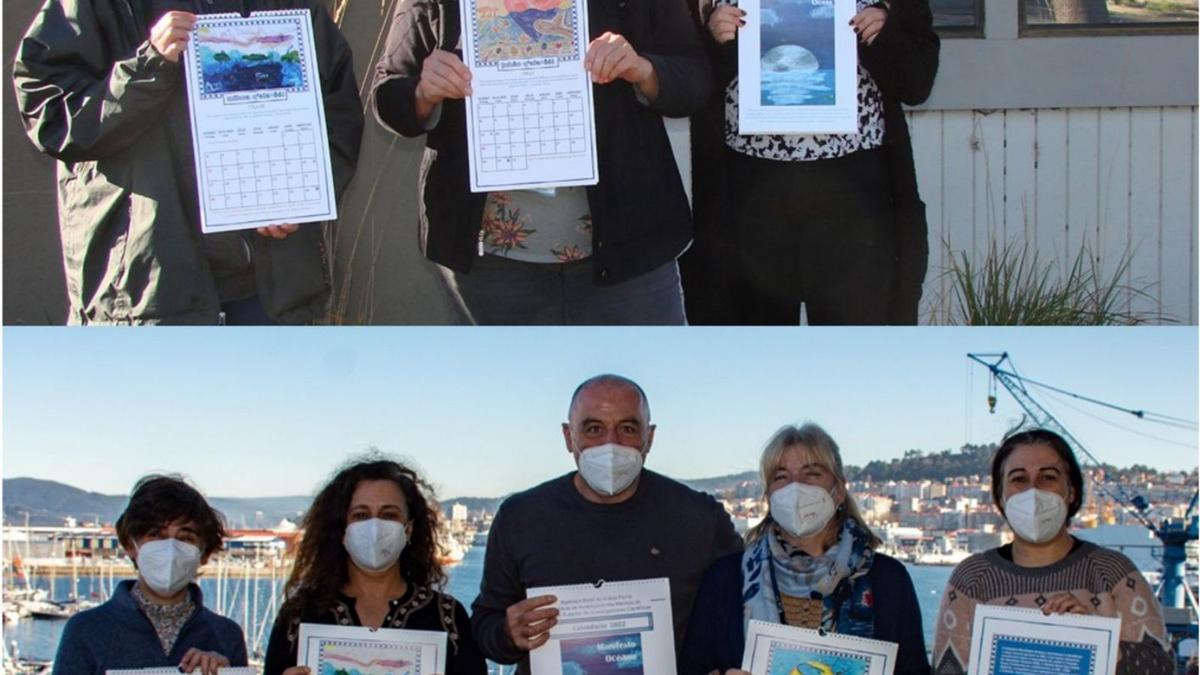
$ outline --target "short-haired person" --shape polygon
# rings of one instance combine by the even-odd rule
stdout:
[[[1121,631],[1117,675],[1166,675],[1175,672],[1161,609],[1153,590],[1126,555],[1073,537],[1067,529],[1084,500],[1083,474],[1072,450],[1062,437],[1047,429],[1020,431],[1005,438],[991,462],[992,500],[1015,534],[1012,543],[967,558],[955,568],[945,590],[937,620],[933,660],[936,675],[957,675],[967,672],[975,607],[981,604],[1039,608],[1047,615],[1071,613],[1121,618]]]
[[[572,397],[567,422],[562,425],[563,438],[579,469],[507,498],[500,507],[490,530],[480,593],[473,606],[472,624],[479,646],[489,659],[504,664],[520,663],[518,673],[529,674],[528,651],[546,643],[557,616],[553,595],[526,598],[526,589],[533,587],[668,577],[670,584],[675,643],[679,648],[689,612],[704,571],[713,560],[743,547],[726,512],[713,498],[642,467],[655,435],[647,399],[641,387],[630,379],[615,375],[600,375],[583,382]]]
[[[846,478],[837,443],[820,427],[811,423],[783,427],[768,441],[761,456],[760,471],[770,510],[763,522],[748,532],[746,552],[719,559],[706,574],[693,609],[679,671],[682,675],[739,674],[745,642],[747,622],[751,619],[899,643],[895,675],[926,675],[930,672],[916,594],[909,574],[897,560],[875,551],[880,542],[867,526],[846,486]]]
[[[126,508],[116,522],[117,538],[138,571],[138,579],[120,581],[108,602],[73,616],[64,627],[54,662],[53,675],[104,675],[108,670],[177,667],[183,672],[215,675],[219,667],[248,665],[243,631],[236,623],[205,608],[199,586],[193,583],[199,567],[222,548],[225,532],[222,515],[210,506],[202,495],[179,476],[151,475],[138,480]]]
[[[311,669],[297,665],[298,626],[302,623],[439,631],[449,633],[445,675],[486,675],[486,664],[474,644],[465,608],[442,589],[446,579],[439,558],[437,535],[440,517],[432,489],[414,470],[398,462],[375,455],[346,464],[318,494],[304,517],[304,532],[285,591],[286,598],[269,637],[264,675],[303,675]]]

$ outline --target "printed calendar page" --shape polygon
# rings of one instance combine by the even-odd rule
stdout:
[[[598,180],[591,81],[582,65],[588,41],[586,0],[461,0],[464,20],[464,61],[472,73],[473,96],[467,98],[467,124],[471,191],[478,192],[597,184]]]
[[[319,76],[316,68],[311,19],[308,9],[252,13],[247,19],[235,14],[200,15],[185,55],[189,104],[203,233],[255,228],[275,224],[334,220],[337,216]]]

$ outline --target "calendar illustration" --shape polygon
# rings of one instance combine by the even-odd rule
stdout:
[[[327,221],[337,217],[325,117],[314,53],[310,11],[304,9],[253,13],[248,18],[233,14],[200,15],[185,56],[188,99],[201,214],[201,230],[206,233],[255,228],[276,224]]]
[[[467,124],[471,190],[475,192],[585,185],[598,183],[592,84],[582,64],[588,36],[586,0],[461,0],[464,20],[464,62],[471,64],[473,96],[467,98]]]

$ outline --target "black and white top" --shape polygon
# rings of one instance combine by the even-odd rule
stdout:
[[[738,135],[738,78],[734,78],[726,88],[725,99],[725,145],[737,152],[757,158],[786,161],[810,161],[842,157],[858,151],[880,147],[883,142],[885,127],[882,95],[877,85],[861,63],[858,67],[858,122],[859,130],[857,134],[791,135]],[[857,0],[857,10],[861,11],[876,4],[878,0]],[[717,4],[737,4],[732,0],[717,0]]]

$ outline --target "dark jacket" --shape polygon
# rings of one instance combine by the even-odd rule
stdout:
[[[593,86],[600,183],[587,189],[593,224],[594,281],[599,284],[615,283],[638,276],[674,259],[689,243],[692,229],[689,205],[661,117],[682,117],[698,110],[711,92],[711,74],[700,38],[681,0],[594,0],[589,3],[589,28],[593,38],[610,31],[625,36],[637,51],[653,63],[660,82],[660,94],[649,106],[638,102],[633,86],[623,81]],[[436,127],[429,131],[419,178],[420,207],[418,215],[422,250],[429,259],[460,272],[468,272],[476,255],[486,194],[470,192],[464,101],[446,100]],[[399,1],[373,84],[374,110],[379,123],[400,134],[415,137],[428,131],[415,118],[414,96],[423,60],[435,49],[452,49],[461,57],[458,0],[403,0]]]
[[[229,659],[232,667],[247,666],[247,654],[242,630],[236,623],[203,607],[203,600],[199,587],[193,584],[188,587],[196,610],[183,626],[169,654],[165,654],[155,630],[131,594],[135,580],[124,580],[117,586],[111,598],[100,606],[77,614],[67,622],[59,642],[53,670],[53,675],[103,675],[109,670],[177,667],[188,650],[192,648],[219,653]]]
[[[504,499],[489,532],[479,595],[473,603],[471,621],[476,642],[486,657],[501,664],[519,663],[517,674],[529,674],[528,653],[517,648],[509,638],[505,626],[507,608],[526,597],[527,590],[536,587],[660,578],[669,578],[676,651],[682,645],[687,619],[706,569],[715,561],[743,547],[724,508],[710,496],[654,472],[643,469],[634,495],[618,504],[596,504],[585,499],[574,485],[575,471]]]
[[[929,97],[939,65],[940,40],[935,32],[928,0],[890,0],[888,21],[871,46],[858,46],[859,59],[879,87],[883,98],[885,126],[884,147],[889,168],[897,252],[896,266],[888,319],[888,324],[915,324],[928,258],[926,210],[918,192],[909,131],[901,104],[917,105]],[[711,56],[717,64],[715,92],[703,110],[692,118],[693,191],[696,220],[696,245],[680,260],[689,320],[693,323],[723,323],[725,314],[719,305],[729,300],[711,283],[719,283],[729,262],[720,234],[728,218],[732,218],[724,156],[724,91],[738,69],[736,40],[716,46],[705,24],[711,4],[708,0],[692,0],[693,16],[707,37]]]
[[[143,323],[216,324],[222,301],[258,295],[269,315],[281,323],[303,323],[323,317],[330,291],[322,227],[308,223],[284,241],[245,232],[201,235],[193,151],[182,65],[168,62],[148,44],[152,3],[142,0],[48,0],[20,42],[14,68],[17,99],[26,132],[38,149],[58,160],[58,207],[69,302],[68,323]],[[311,12],[336,187],[340,195],[354,172],[362,130],[362,113],[348,45],[319,0],[247,0],[248,10],[308,8]]]
[[[742,593],[743,589],[742,554],[733,554],[717,560],[706,574],[692,610],[678,671],[680,675],[707,675],[713,669],[722,673],[731,668],[740,668],[745,645],[745,632]],[[860,637],[899,643],[895,675],[928,675],[931,671],[926,654],[920,611],[911,579],[902,565],[891,557],[877,553],[866,576],[871,590],[874,612],[873,634]]]

